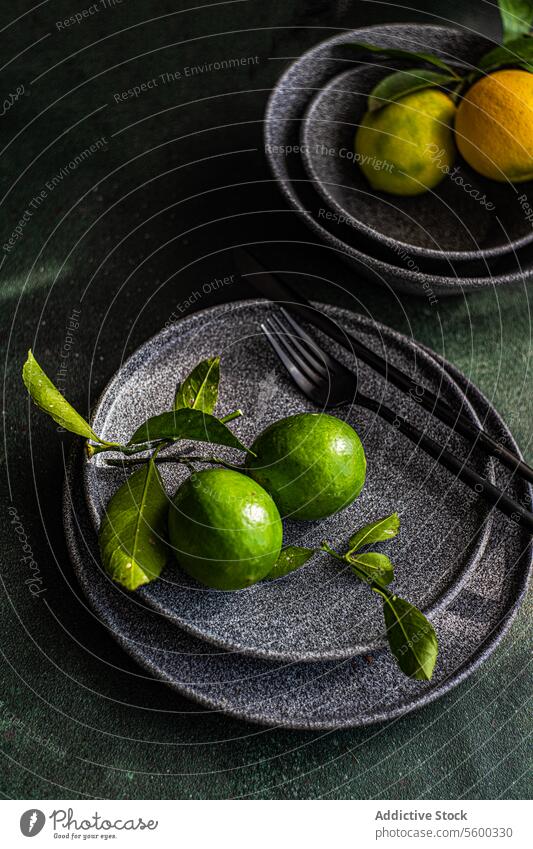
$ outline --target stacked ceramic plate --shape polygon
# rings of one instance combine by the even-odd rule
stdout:
[[[450,294],[524,280],[533,272],[533,229],[527,213],[529,184],[514,185],[487,180],[475,172],[460,158],[435,189],[414,197],[401,197],[374,191],[362,173],[354,147],[354,136],[366,110],[369,93],[380,80],[397,68],[413,66],[403,59],[371,60],[357,48],[358,43],[434,54],[461,71],[474,69],[477,60],[494,45],[475,33],[440,27],[410,24],[393,24],[344,32],[310,50],[288,68],[272,92],[265,118],[265,150],[274,174],[287,200],[319,238],[365,276],[400,290],[421,294]],[[387,162],[376,161],[375,167],[386,168]]]
[[[70,553],[81,586],[96,614],[129,654],[155,676],[204,706],[256,722],[298,728],[333,728],[367,724],[396,717],[437,698],[472,672],[493,649],[508,627],[524,593],[530,562],[528,535],[500,514],[492,512],[436,463],[380,420],[355,407],[336,412],[358,429],[369,461],[367,481],[360,497],[348,509],[319,523],[285,522],[284,542],[315,546],[325,538],[341,546],[358,526],[397,510],[401,517],[401,536],[384,547],[394,561],[396,591],[425,611],[437,630],[440,647],[437,665],[431,682],[413,681],[402,674],[388,650],[380,607],[365,586],[320,554],[295,573],[236,592],[211,591],[188,578],[171,558],[158,580],[131,594],[112,582],[102,569],[96,535],[107,501],[124,479],[124,469],[108,465],[102,454],[88,462],[80,449],[72,456],[65,488],[65,525]],[[216,307],[186,318],[160,332],[127,360],[99,399],[93,427],[107,440],[125,440],[145,417],[168,409],[177,383],[200,359],[220,353],[223,358],[219,414],[239,406],[246,416],[231,425],[244,441],[250,440],[269,423],[288,414],[311,408],[290,382],[261,333],[260,326],[273,308],[267,301],[247,301]],[[504,423],[486,400],[447,362],[390,329],[350,312],[320,304],[323,310],[394,364],[418,376],[420,382],[438,392],[513,449],[517,449]],[[528,487],[476,453],[412,401],[359,363],[358,374],[364,392],[379,397],[466,459],[523,504],[531,502]],[[185,473],[182,467],[168,463],[160,466],[168,493],[172,495]],[[332,344],[331,350],[341,358],[347,357]]]

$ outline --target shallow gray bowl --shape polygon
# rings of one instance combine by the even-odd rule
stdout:
[[[343,216],[362,237],[361,244],[368,244],[375,240],[390,251],[392,262],[404,251],[413,256],[426,259],[470,261],[499,256],[533,241],[533,230],[517,198],[529,188],[499,183],[482,178],[458,156],[453,180],[447,175],[435,189],[415,197],[400,197],[373,190],[357,162],[354,149],[355,134],[367,109],[367,96],[376,84],[392,71],[388,60],[385,66],[381,63],[363,65],[344,72],[329,82],[309,103],[302,125],[302,156],[315,188],[334,211]]]
[[[528,245],[499,257],[486,258],[469,264],[445,258],[445,273],[441,260],[410,257],[409,251],[391,261],[389,251],[376,240],[372,251],[361,242],[361,235],[352,226],[327,219],[327,214],[336,215],[316,192],[304,167],[301,153],[300,129],[308,103],[335,75],[362,64],[352,42],[356,41],[407,49],[432,51],[448,61],[464,56],[466,62],[473,62],[493,45],[488,40],[478,35],[444,27],[409,24],[395,24],[360,29],[342,33],[312,49],[290,66],[277,83],[266,109],[264,130],[265,151],[273,173],[287,201],[298,213],[320,241],[365,277],[399,291],[428,296],[452,295],[496,285],[506,285],[527,280],[533,270],[533,244]]]

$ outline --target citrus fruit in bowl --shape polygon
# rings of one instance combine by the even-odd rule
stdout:
[[[259,435],[251,447],[255,455],[247,460],[248,474],[270,493],[282,516],[294,519],[316,520],[337,512],[353,502],[363,487],[366,475],[366,460],[364,450],[359,436],[349,424],[333,416],[322,413],[300,413],[274,422]]]
[[[360,167],[372,188],[394,195],[419,195],[439,184],[455,161],[456,151],[453,135],[453,124],[456,108],[451,98],[441,90],[429,88],[422,91],[410,93],[380,109],[365,112],[355,137],[355,150]]]
[[[240,472],[219,468],[211,468],[193,474],[179,487],[169,508],[168,525],[170,543],[181,567],[191,576],[208,587],[221,590],[243,589],[263,579],[272,569],[278,558],[282,542],[282,525],[278,509],[269,494],[254,480]]]
[[[471,167],[484,176],[500,182],[521,182],[533,179],[533,73],[518,69],[505,69],[487,75],[478,80],[464,95],[458,107],[455,122],[456,142],[462,156]]]

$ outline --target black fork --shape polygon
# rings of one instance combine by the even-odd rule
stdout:
[[[284,320],[274,315],[261,325],[262,329],[275,352],[300,390],[316,405],[323,408],[334,408],[346,405],[357,405],[367,409],[384,419],[443,466],[456,475],[459,480],[472,489],[489,504],[495,507],[526,529],[533,533],[533,514],[478,473],[453,453],[381,402],[361,393],[358,389],[357,375],[320,347],[317,342],[281,307]]]

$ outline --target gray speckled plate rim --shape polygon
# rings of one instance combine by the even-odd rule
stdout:
[[[504,618],[500,619],[498,627],[493,630],[491,638],[484,638],[470,661],[465,663],[438,686],[392,709],[363,718],[354,718],[343,722],[309,721],[300,722],[281,720],[274,721],[265,715],[231,708],[227,701],[211,699],[199,693],[186,684],[179,684],[140,655],[128,640],[108,629],[117,642],[136,663],[176,692],[212,712],[226,714],[240,720],[266,727],[281,727],[301,731],[327,731],[358,727],[366,727],[392,720],[422,708],[439,699],[472,675],[491,654],[509,631],[525,595],[533,569],[533,548],[530,540],[527,566],[522,570],[516,598]],[[76,570],[83,557],[78,551],[75,536],[76,531],[71,520],[70,484],[74,479],[80,453],[78,445],[74,445],[70,454],[64,487],[63,510],[64,528],[70,555]],[[438,355],[421,345],[464,389],[467,385],[475,408],[481,407],[492,411],[501,424],[503,432],[509,437],[509,448],[521,456],[518,446],[504,422],[490,402],[461,372]],[[89,597],[90,606],[100,615],[105,614]],[[531,501],[533,491],[532,487],[525,484]],[[521,556],[526,554],[525,548]]]
[[[499,257],[533,242],[533,229],[519,238],[513,239],[491,248],[461,251],[435,248],[426,248],[396,239],[370,226],[361,219],[357,218],[344,207],[329,190],[330,183],[325,181],[316,167],[315,159],[309,152],[313,122],[325,123],[322,119],[316,118],[315,113],[322,105],[322,100],[328,97],[335,86],[346,85],[345,81],[356,75],[360,71],[361,66],[346,70],[334,77],[318,92],[309,101],[303,116],[300,135],[302,145],[301,152],[303,162],[316,190],[327,204],[350,221],[354,229],[396,251],[400,248],[414,256],[419,256],[423,259],[452,260],[465,262]],[[340,188],[353,191],[353,186],[335,183]],[[366,190],[369,195],[375,194],[369,185]],[[389,203],[396,209],[393,195]],[[380,200],[386,202],[385,194]],[[401,209],[398,214],[404,214]]]
[[[484,277],[468,277],[436,275],[390,264],[367,253],[343,241],[317,222],[301,200],[295,187],[296,180],[291,179],[290,174],[281,174],[275,156],[269,155],[268,148],[276,143],[271,139],[272,127],[279,123],[276,119],[276,107],[280,92],[286,83],[294,68],[299,62],[328,45],[336,45],[344,43],[348,37],[369,35],[385,28],[411,28],[411,24],[386,24],[360,28],[339,34],[318,44],[289,65],[279,78],[268,99],[264,119],[264,140],[266,156],[272,173],[285,198],[291,207],[296,210],[319,239],[332,249],[338,252],[345,261],[355,262],[372,271],[382,282],[400,290],[415,294],[423,295],[428,286],[441,296],[457,294],[491,286],[521,282],[527,279],[533,268],[533,263],[523,269],[517,256],[518,270],[502,274],[489,275]],[[452,28],[429,25],[420,25],[435,31],[450,32]],[[308,182],[312,189],[312,181]]]
[[[356,643],[345,649],[299,652],[249,648],[228,638],[219,638],[178,615],[148,597],[139,597],[137,603],[165,616],[180,628],[195,637],[221,649],[265,660],[284,662],[322,662],[346,660],[357,655],[364,655],[382,648],[386,644],[378,639],[364,644]],[[180,326],[196,323],[220,313],[230,313],[242,308],[267,305],[271,302],[262,298],[253,298],[207,307],[182,318],[154,334],[125,359],[101,393],[91,415],[90,424],[94,426],[97,417],[105,417],[117,392],[125,379],[134,374],[138,366],[146,364],[146,353],[172,338]],[[454,580],[431,604],[423,608],[425,615],[431,616],[450,604],[460,592],[468,578],[485,552],[492,529],[492,512],[488,512],[483,526],[477,536],[477,544],[473,542],[470,556],[465,556],[463,567]],[[457,390],[462,391],[447,371],[424,346],[381,323],[357,313],[357,319],[370,326],[377,328],[378,332],[405,346],[423,351]],[[86,459],[83,476],[83,486],[86,506],[96,527],[99,519],[89,494],[89,479],[87,473],[91,460]],[[350,315],[350,310],[315,302],[315,306],[325,309],[333,309],[342,316],[341,320]],[[469,401],[465,398],[465,410],[480,425],[478,417]],[[488,479],[494,483],[494,469],[489,465]]]

